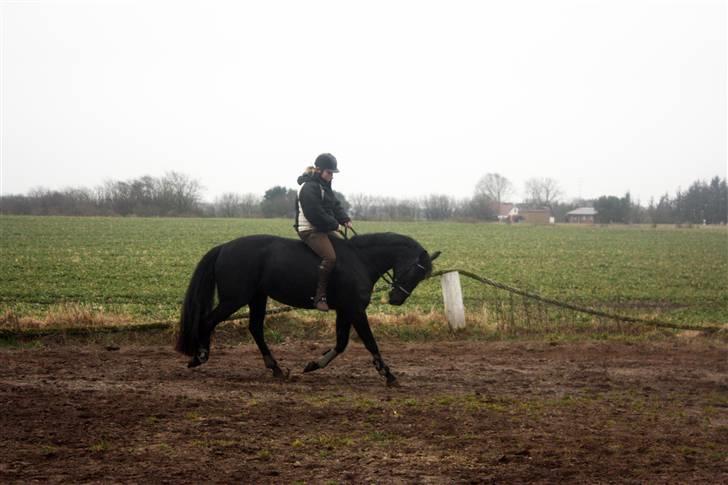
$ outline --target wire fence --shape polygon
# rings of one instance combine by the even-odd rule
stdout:
[[[590,330],[597,326],[607,328],[607,324],[619,325],[622,331],[625,325],[645,325],[654,327],[684,330],[695,330],[711,333],[726,329],[725,327],[710,325],[695,325],[684,323],[669,322],[657,319],[645,318],[612,312],[592,307],[579,305],[547,297],[499,282],[462,269],[448,269],[433,273],[430,277],[436,277],[454,271],[485,286],[483,298],[478,299],[481,303],[481,318],[491,321],[502,332],[521,333],[530,331],[539,331],[549,327],[574,330]]]

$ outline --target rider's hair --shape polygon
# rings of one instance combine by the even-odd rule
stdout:
[[[320,170],[313,166],[308,166],[304,171],[304,175],[313,175],[315,172],[320,171]]]

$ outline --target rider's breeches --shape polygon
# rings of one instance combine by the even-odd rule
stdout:
[[[333,269],[336,263],[336,255],[332,244],[329,238],[330,233],[311,231],[303,231],[298,234],[304,242],[318,255],[322,258],[321,265],[322,270],[329,272]],[[334,232],[338,236],[338,234]]]

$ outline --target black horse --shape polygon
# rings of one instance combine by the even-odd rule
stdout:
[[[192,357],[188,366],[194,367],[206,362],[209,357],[211,336],[216,325],[245,305],[249,306],[249,329],[262,354],[266,367],[272,370],[275,377],[286,377],[264,340],[263,326],[268,296],[288,305],[300,308],[314,308],[313,300],[320,258],[301,241],[266,235],[256,235],[239,238],[211,249],[199,262],[188,287],[182,308],[177,350]],[[432,262],[440,253],[430,254],[412,238],[392,233],[375,233],[356,236],[348,240],[331,238],[337,254],[337,266],[330,279],[327,301],[330,307],[336,311],[336,346],[305,367],[304,373],[325,367],[347,347],[352,323],[366,348],[372,353],[374,365],[390,386],[396,384],[396,379],[382,359],[366,315],[374,285],[385,272],[393,270],[389,304],[401,305],[419,283],[432,272]],[[219,304],[213,309],[215,287],[219,298]]]

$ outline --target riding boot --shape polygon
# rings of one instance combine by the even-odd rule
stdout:
[[[319,267],[317,288],[314,300],[315,307],[319,310],[324,312],[329,310],[326,297],[327,287],[329,278],[332,268],[323,261]]]

